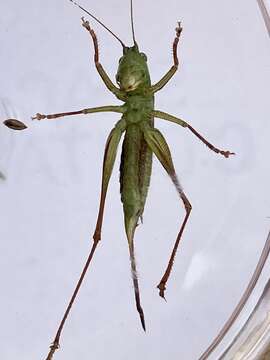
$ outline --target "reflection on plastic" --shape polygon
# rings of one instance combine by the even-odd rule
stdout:
[[[220,360],[270,360],[270,287],[270,280],[269,280],[254,310],[240,332],[229,347],[219,359]]]
[[[270,36],[270,10],[269,5],[266,4],[264,0],[257,0],[259,6],[265,23],[269,36]]]
[[[256,306],[246,323],[225,351],[219,358],[219,360],[270,360],[270,279],[266,285],[262,294],[258,301]],[[204,352],[200,357],[199,360],[203,360],[207,359],[221,342],[244,307],[254,288],[258,280],[269,254],[270,248],[270,232],[257,265],[252,277],[245,291],[233,312],[209,347]],[[269,35],[270,37],[270,5],[263,0],[257,0],[260,9]]]
[[[260,276],[262,271],[270,252],[270,232],[269,233],[265,245],[262,251],[261,255],[254,272],[250,281],[247,287],[235,309],[218,334],[211,344],[200,357],[199,360],[203,360],[207,359],[209,355],[213,352],[223,339],[241,312],[250,296]],[[252,360],[250,358],[242,357],[244,358],[230,357],[231,358],[226,357],[226,360]],[[251,358],[254,360],[258,358]],[[222,357],[219,359],[223,359]]]

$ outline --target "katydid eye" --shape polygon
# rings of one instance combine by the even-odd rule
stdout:
[[[123,57],[124,56],[120,57],[119,62],[120,63],[123,58]]]
[[[140,57],[141,55],[143,59],[147,62],[147,57],[144,53],[140,53]]]

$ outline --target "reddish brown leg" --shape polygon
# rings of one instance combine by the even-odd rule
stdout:
[[[76,297],[84,278],[96,249],[98,242],[99,241],[94,241],[94,244],[93,244],[89,255],[80,277],[73,294],[66,310],[60,324],[58,329],[54,340],[51,346],[50,345],[50,350],[46,358],[46,360],[51,360],[56,350],[59,349],[59,345],[61,333],[65,323]]]
[[[99,54],[98,43],[96,35],[94,31],[90,26],[89,22],[87,21],[82,17],[82,25],[89,33],[93,41],[94,47],[94,60],[96,68],[103,81],[108,89],[117,96],[120,100],[125,100],[125,94],[117,87],[114,84],[111,80],[101,64],[100,65],[99,58]]]
[[[98,43],[96,35],[94,31],[90,26],[89,22],[84,19],[84,17],[81,18],[82,22],[82,25],[89,33],[92,38],[94,46],[95,53],[94,54],[94,59],[96,66],[99,62],[99,56]]]
[[[208,141],[190,125],[188,123],[181,119],[169,114],[162,111],[156,110],[155,109],[152,113],[154,117],[160,118],[165,120],[170,121],[182,126],[183,127],[187,128],[197,137],[210,149],[218,154],[220,154],[227,158],[231,155],[235,155],[235,153],[233,152],[221,150],[217,148]]]
[[[213,151],[217,153],[222,155],[227,158],[231,155],[235,155],[235,153],[233,152],[221,150],[217,148],[210,143],[201,135],[190,125],[188,123],[186,127],[193,132],[195,136],[196,136],[209,148]]]
[[[122,106],[121,106],[107,105],[109,106],[104,106],[89,108],[84,109],[77,111],[68,112],[51,114],[46,114],[48,115],[38,113],[34,116],[32,117],[32,121],[33,120],[54,119],[62,117],[74,115],[95,113],[102,112],[112,112],[123,113],[123,111]]]
[[[103,165],[102,186],[100,205],[99,213],[95,232],[93,237],[94,243],[92,247],[86,263],[80,277],[65,313],[57,331],[55,338],[50,348],[50,351],[46,359],[47,360],[51,360],[55,352],[59,347],[60,337],[65,323],[76,297],[89,266],[96,249],[97,245],[100,240],[101,236],[101,229],[103,217],[105,201],[108,185],[114,163],[116,155],[117,148],[123,131],[125,127],[125,122],[120,120],[115,127],[111,132],[108,137],[105,149]]]
[[[166,270],[158,286],[159,290],[159,295],[164,298],[166,297],[164,295],[166,287],[166,283],[170,275],[172,268],[174,260],[181,238],[189,217],[192,207],[189,201],[185,195],[177,177],[172,160],[170,150],[167,144],[165,139],[159,130],[151,128],[150,126],[144,126],[143,131],[145,139],[148,145],[158,158],[170,177],[175,187],[185,206],[186,214],[175,243],[168,265]]]
[[[183,202],[185,207],[186,213],[184,220],[182,224],[179,232],[168,264],[165,272],[158,286],[157,287],[159,290],[159,294],[162,298],[166,299],[165,298],[164,294],[166,289],[166,284],[171,272],[173,265],[175,256],[182,236],[184,230],[191,212],[192,207],[189,201],[185,195],[183,191],[182,190],[179,194]]]
[[[177,54],[177,49],[181,33],[183,29],[182,30],[181,24],[182,23],[178,22],[178,25],[175,30],[176,32],[176,36],[173,43],[173,53],[174,65],[178,67],[179,63],[178,57]]]
[[[178,69],[179,61],[177,54],[177,49],[182,29],[180,22],[178,22],[178,25],[175,30],[176,32],[176,36],[173,43],[173,59],[174,63],[173,65],[167,73],[155,84],[151,87],[151,91],[154,93],[158,91],[164,87],[172,77]]]

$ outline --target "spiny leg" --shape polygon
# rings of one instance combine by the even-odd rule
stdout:
[[[159,290],[159,295],[165,299],[164,295],[166,288],[166,284],[171,272],[174,260],[181,238],[191,212],[192,207],[189,201],[184,193],[182,188],[179,182],[176,174],[171,156],[170,150],[167,144],[165,139],[159,130],[148,127],[145,126],[143,130],[145,139],[149,146],[155,154],[167,172],[175,186],[177,191],[183,202],[185,207],[186,213],[184,220],[180,228],[168,265],[164,274],[158,286]]]
[[[109,135],[106,145],[105,149],[103,165],[102,186],[101,199],[100,203],[100,207],[96,229],[93,237],[94,241],[89,255],[80,277],[65,313],[57,331],[55,338],[50,348],[50,351],[46,359],[47,360],[51,360],[55,352],[59,347],[60,338],[63,327],[71,309],[81,285],[89,266],[96,249],[97,245],[100,240],[101,228],[103,216],[106,195],[109,181],[112,171],[116,155],[117,147],[119,143],[123,130],[124,132],[125,125],[124,121],[120,120],[116,125]]]
[[[117,87],[114,84],[111,80],[108,75],[99,61],[99,54],[98,43],[96,35],[94,31],[90,26],[89,22],[87,21],[82,17],[82,25],[89,33],[93,41],[94,47],[94,60],[96,68],[98,72],[109,91],[110,91],[116,95],[119,99],[124,100],[125,100],[125,94]]]
[[[172,67],[170,69],[158,82],[151,87],[151,92],[154,93],[158,91],[164,87],[172,77],[174,75],[178,68],[179,62],[177,54],[177,49],[180,37],[182,30],[181,24],[179,21],[178,24],[175,30],[176,32],[176,36],[173,43],[173,57],[174,63]]]
[[[105,106],[89,108],[84,109],[77,111],[70,112],[58,113],[46,115],[38,113],[34,116],[33,115],[32,120],[54,119],[61,117],[74,115],[85,114],[101,112],[112,112],[123,113],[123,109],[122,106],[118,106],[108,105],[110,106]]]
[[[157,118],[163,119],[177,124],[187,128],[197,137],[209,148],[213,151],[217,153],[222,155],[227,158],[231,155],[235,155],[235,153],[233,152],[221,150],[217,148],[209,142],[200,134],[190,125],[188,123],[181,119],[164,112],[156,110],[153,111],[153,116]]]

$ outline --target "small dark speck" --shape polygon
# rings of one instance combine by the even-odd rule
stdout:
[[[0,180],[4,180],[2,181],[6,180],[6,176],[1,172],[0,173]]]

